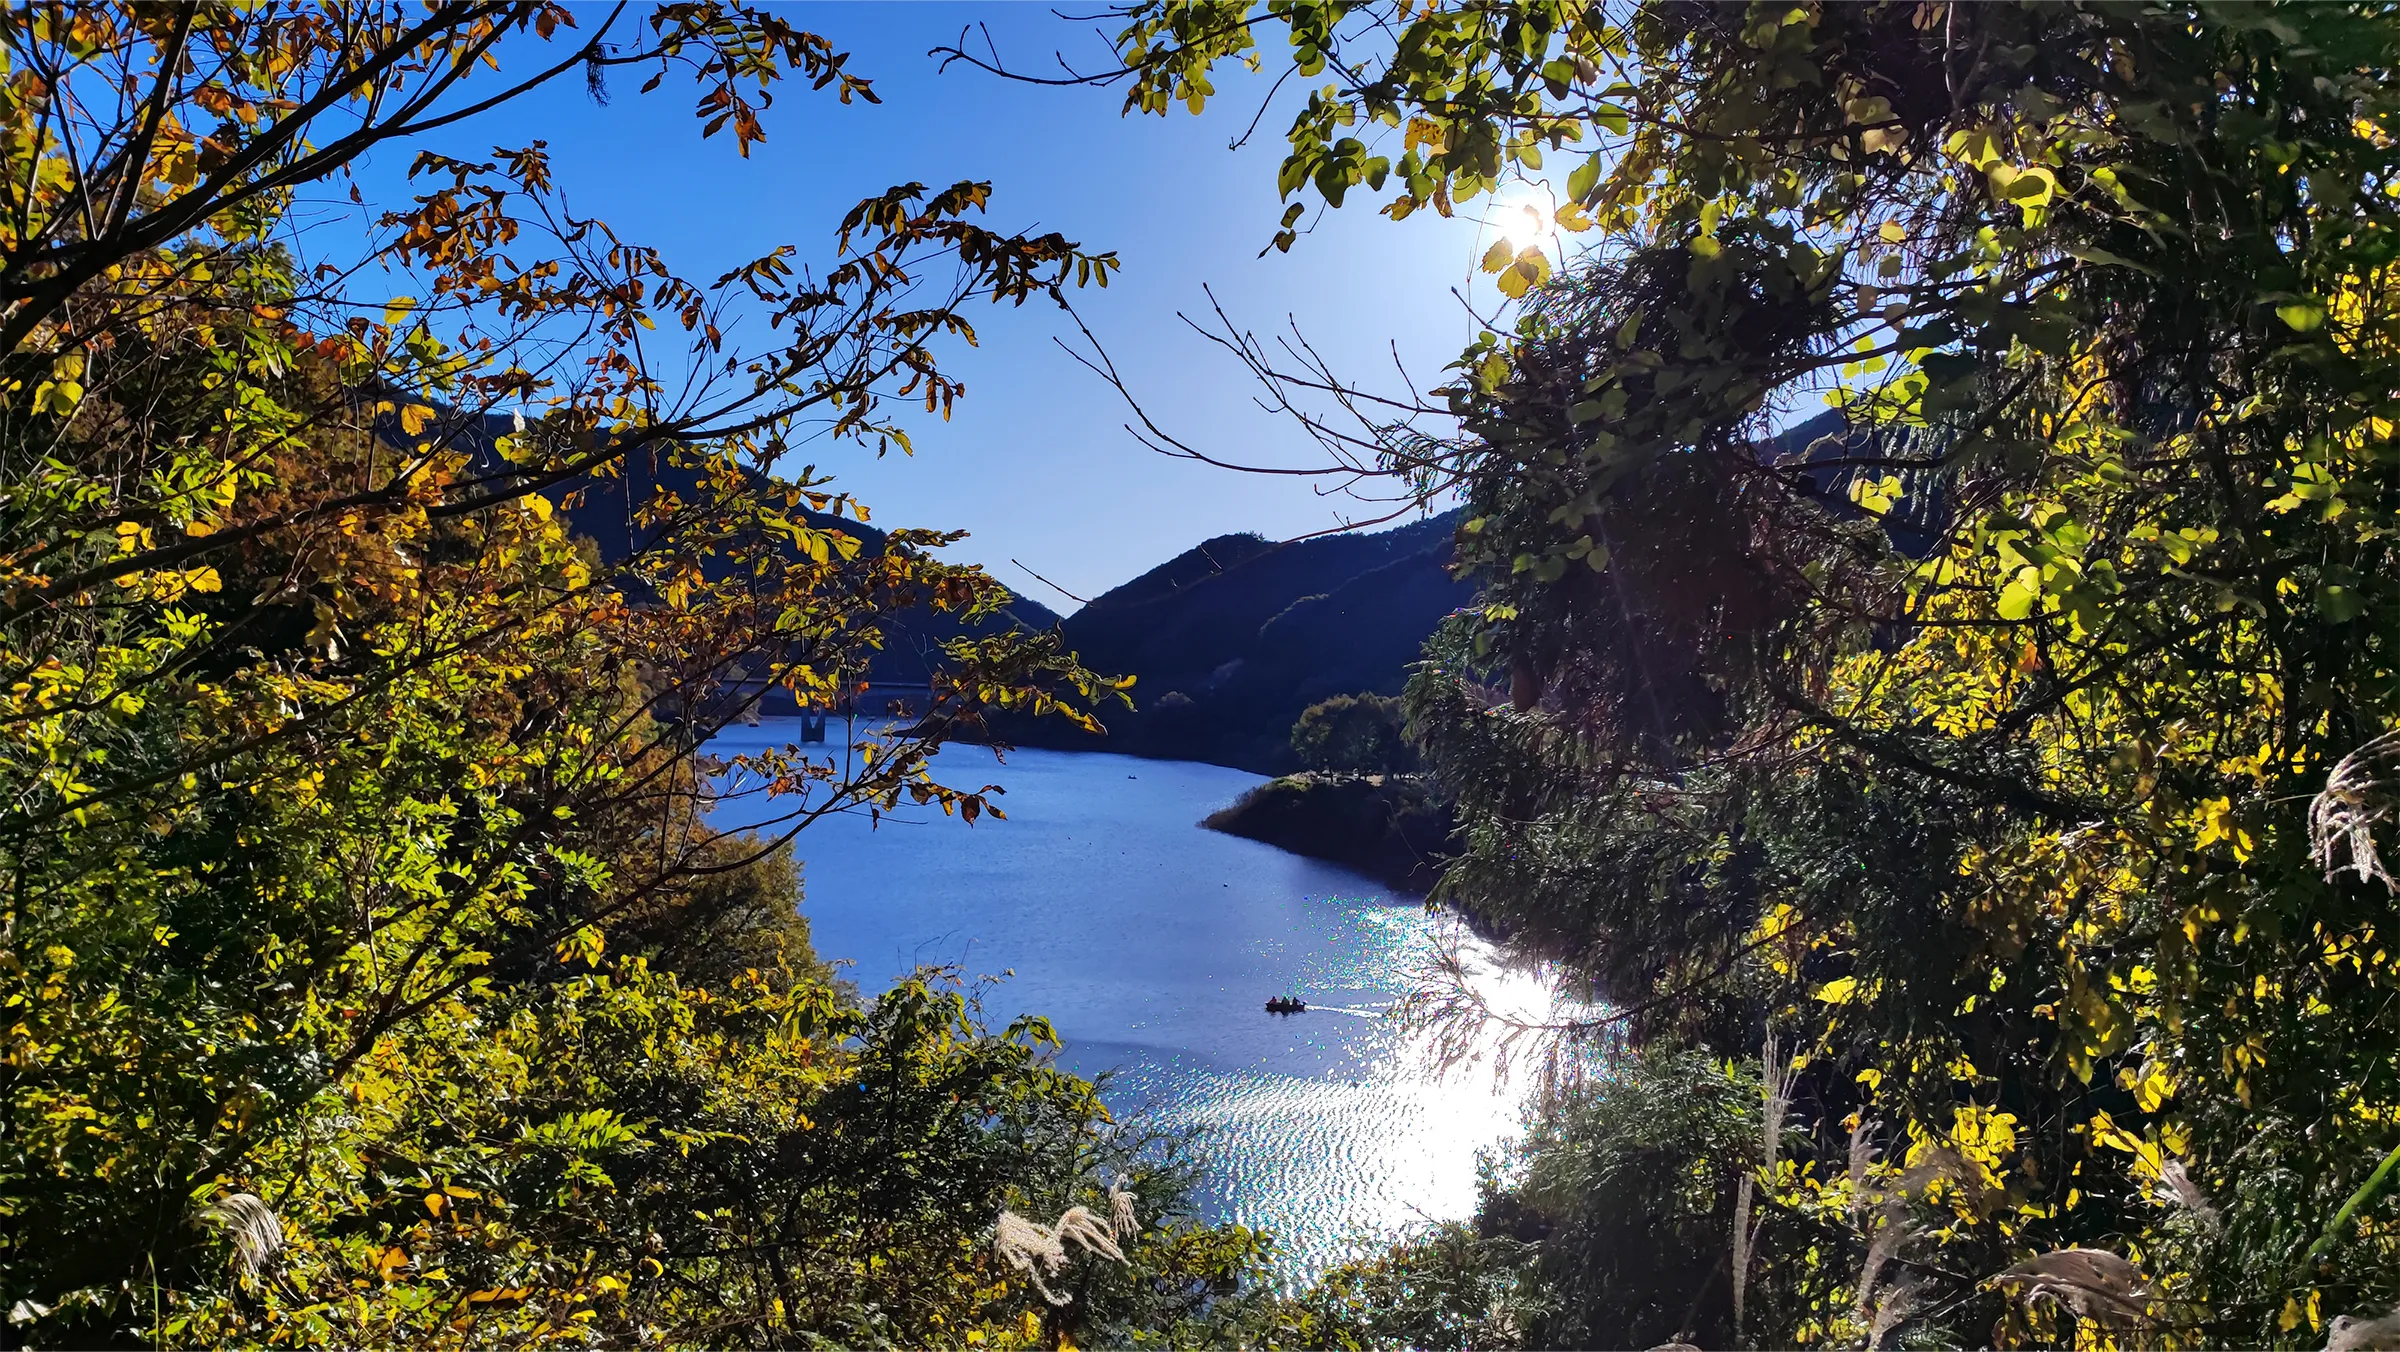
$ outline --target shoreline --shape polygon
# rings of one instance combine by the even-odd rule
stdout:
[[[1433,783],[1420,775],[1338,775],[1310,772],[1274,778],[1245,792],[1231,804],[1208,815],[1198,824],[1207,829],[1254,840],[1292,853],[1341,865],[1423,898],[1438,882],[1454,824],[1450,804]]]

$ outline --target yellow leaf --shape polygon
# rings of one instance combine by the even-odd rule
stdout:
[[[556,957],[563,962],[579,959],[591,966],[597,966],[605,950],[605,936],[596,925],[585,924],[561,939],[556,948]]]
[[[2058,180],[2049,169],[2038,165],[2017,169],[2004,164],[1995,164],[1986,173],[1992,187],[1998,195],[2026,206],[2046,205],[2055,195]]]
[[[2251,835],[2237,823],[2232,805],[2227,798],[2219,797],[2206,800],[2200,804],[2199,816],[2201,829],[2195,843],[2195,848],[2205,848],[2220,840],[2230,843],[2236,862],[2246,862],[2254,848],[2254,841]]]
[[[433,415],[433,411],[430,407],[412,404],[402,408],[399,413],[399,419],[404,433],[412,437],[421,434]]]
[[[2176,1086],[2174,1079],[2166,1072],[2165,1068],[2154,1063],[2134,1087],[2137,1102],[2144,1112],[2155,1112],[2174,1094]]]
[[[1946,151],[1963,159],[1975,168],[1982,169],[1996,161],[2000,157],[1998,128],[1987,125],[1952,133],[1945,145]]]
[[[1905,493],[1901,481],[1896,475],[1887,475],[1878,480],[1871,481],[1862,477],[1853,481],[1848,492],[1852,502],[1871,515],[1881,516],[1891,511],[1896,502]]]
[[[63,416],[71,412],[82,396],[82,386],[73,380],[44,381],[37,385],[32,406],[36,412],[52,412]]]

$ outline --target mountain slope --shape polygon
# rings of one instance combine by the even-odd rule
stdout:
[[[603,563],[619,563],[638,549],[654,547],[672,529],[664,524],[643,524],[635,507],[649,503],[661,488],[678,497],[694,501],[705,493],[696,470],[671,464],[653,450],[638,449],[625,455],[610,475],[577,477],[543,494],[558,506],[571,534],[591,541]],[[886,639],[865,674],[870,684],[919,685],[941,661],[941,644],[958,637],[985,637],[1018,629],[1051,629],[1063,623],[1060,616],[1039,602],[1014,594],[1002,611],[971,623],[924,605],[886,615],[880,624]],[[452,441],[473,456],[478,472],[504,475],[506,467],[496,443],[516,429],[511,416],[456,414],[460,424],[450,429]],[[883,551],[889,533],[855,520],[803,510],[808,525],[854,537],[870,557]],[[777,690],[761,705],[768,713],[790,713],[796,708],[788,691]],[[396,421],[387,420],[385,434],[395,445],[403,444]]]
[[[1102,672],[1136,675],[1136,710],[1103,711],[1111,732],[1105,743],[1029,733],[1046,744],[1096,746],[1137,754],[1207,760],[1268,773],[1291,768],[1288,729],[1308,705],[1337,693],[1397,693],[1423,641],[1446,613],[1470,601],[1474,590],[1446,572],[1459,515],[1456,511],[1385,532],[1328,536],[1280,546],[1250,534],[1216,537],[1098,597],[1065,621],[1066,634],[1087,665]]]

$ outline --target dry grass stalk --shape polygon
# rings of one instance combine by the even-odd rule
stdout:
[[[1781,1059],[1775,1035],[1770,1028],[1762,1047],[1761,1070],[1762,1113],[1761,1164],[1756,1176],[1746,1175],[1737,1182],[1737,1196],[1733,1222],[1731,1268],[1734,1329],[1738,1338],[1743,1329],[1747,1280],[1752,1255],[1763,1215],[1753,1220],[1752,1207],[1758,1179],[1772,1183],[1779,1165],[1782,1126],[1790,1105],[1797,1075],[1797,1064]]]
[[[2393,780],[2384,773],[2400,756],[2400,728],[2368,741],[2344,757],[2332,770],[2325,786],[2312,800],[2308,817],[2312,862],[2324,869],[2327,882],[2335,881],[2346,867],[2361,881],[2380,879],[2390,891],[2400,895],[2400,885],[2379,857],[2373,835],[2373,826],[2393,820],[2396,800]]]
[[[1879,1123],[1863,1119],[1853,1128],[1850,1140],[1847,1173],[1851,1196],[1851,1210],[1854,1223],[1863,1219],[1868,1197],[1867,1185],[1877,1152],[1873,1140],[1873,1134]]]
[[[2182,1160],[2168,1159],[2161,1168],[2161,1194],[2163,1199],[2180,1207],[2204,1228],[2214,1231],[2222,1224],[2220,1216],[2203,1189],[2190,1176]]]
[[[1055,1276],[1068,1261],[1060,1237],[1054,1229],[1004,1210],[998,1216],[994,1240],[994,1251],[999,1258],[1025,1275],[1048,1303],[1059,1306],[1070,1302],[1072,1298],[1052,1291],[1043,1279],[1043,1271]]]
[[[2077,1248],[2056,1251],[2021,1262],[1993,1279],[1993,1284],[2011,1291],[2027,1308],[2047,1303],[2116,1330],[2134,1328],[2150,1321],[2153,1296],[2142,1273],[2130,1261],[2107,1251]]]
[[[1874,1316],[1869,1332],[1868,1352],[1877,1352],[1891,1332],[1907,1319],[1915,1309],[1917,1288],[1913,1282],[1889,1289],[1876,1304]]]
[[[1906,1214],[1897,1198],[1885,1208],[1882,1223],[1874,1233],[1864,1260],[1854,1308],[1854,1317],[1864,1323],[1870,1310],[1875,1308],[1874,1297],[1876,1285],[1884,1269],[1894,1257],[1922,1232]]]
[[[1043,1277],[1055,1277],[1064,1269],[1069,1257],[1066,1246],[1069,1242],[1123,1265],[1127,1261],[1110,1230],[1123,1225],[1122,1234],[1134,1234],[1130,1194],[1111,1190],[1112,1221],[1106,1225],[1087,1208],[1079,1205],[1067,1208],[1054,1225],[1043,1225],[1003,1209],[996,1223],[993,1245],[995,1254],[1009,1266],[1024,1274],[1048,1303],[1055,1306],[1071,1303],[1073,1296],[1052,1290]]]
[[[226,1236],[232,1246],[236,1265],[245,1277],[255,1279],[264,1272],[284,1246],[285,1236],[280,1220],[262,1199],[250,1193],[228,1194],[200,1212],[198,1218],[201,1223]]]
[[[1737,1194],[1732,1223],[1731,1246],[1731,1264],[1734,1326],[1738,1340],[1743,1326],[1747,1275],[1750,1259],[1750,1244],[1756,1232],[1751,1220],[1755,1178],[1746,1173],[1737,1182]]]
[[[1137,1234],[1139,1229],[1135,1206],[1135,1197],[1124,1185],[1124,1181],[1121,1176],[1112,1185],[1108,1195],[1111,1217],[1110,1228],[1118,1237],[1129,1238]]]
[[[2377,1318],[2367,1319],[2349,1315],[2336,1316],[2329,1324],[2326,1352],[2400,1352],[2400,1307]]]
[[[1104,1224],[1087,1208],[1073,1205],[1065,1211],[1052,1229],[1062,1241],[1072,1241],[1088,1251],[1102,1255],[1120,1264],[1126,1263],[1126,1259],[1111,1235],[1109,1226]]]

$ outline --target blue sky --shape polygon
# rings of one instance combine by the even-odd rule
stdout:
[[[1106,292],[1083,292],[1076,303],[1156,418],[1199,448],[1236,460],[1308,460],[1299,432],[1256,408],[1246,374],[1175,318],[1206,306],[1206,283],[1240,324],[1267,333],[1293,320],[1339,367],[1375,381],[1392,380],[1392,345],[1422,384],[1433,384],[1476,327],[1450,291],[1469,287],[1487,232],[1472,221],[1419,216],[1395,225],[1361,197],[1323,219],[1290,253],[1258,257],[1282,210],[1273,185],[1297,88],[1288,87],[1244,150],[1228,150],[1266,92],[1265,80],[1230,76],[1206,114],[1120,118],[1121,90],[1018,85],[961,67],[939,75],[927,49],[985,24],[1012,65],[1054,69],[1054,50],[1099,65],[1107,52],[1094,31],[1033,4],[811,4],[790,15],[853,54],[849,69],[872,80],[883,104],[847,106],[797,85],[781,92],[766,119],[769,140],[740,160],[729,135],[701,140],[688,86],[638,95],[642,74],[616,71],[606,107],[569,78],[505,112],[438,133],[426,146],[467,157],[543,138],[572,207],[662,251],[680,273],[702,279],[789,242],[803,259],[830,259],[834,225],[856,200],[900,181],[992,180],[994,224],[1059,230],[1093,248],[1117,250],[1124,271]],[[983,346],[945,358],[969,389],[951,421],[921,420],[913,458],[830,451],[822,464],[873,508],[875,523],[970,530],[956,555],[985,564],[1012,587],[1065,610],[1074,604],[1018,571],[1014,559],[1087,598],[1214,534],[1248,529],[1281,538],[1381,513],[1353,498],[1320,496],[1303,480],[1244,475],[1161,457],[1134,442],[1120,397],[1055,345],[1072,330],[1053,306],[977,313]],[[401,193],[411,147],[387,149],[359,175],[372,195]]]

